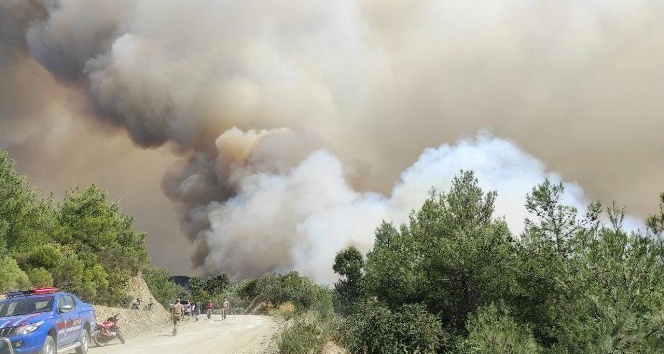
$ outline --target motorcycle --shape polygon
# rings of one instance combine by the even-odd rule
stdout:
[[[96,323],[95,329],[91,335],[93,340],[97,346],[103,346],[107,344],[110,340],[117,338],[122,344],[126,343],[120,331],[119,327],[117,323],[119,314],[116,314],[105,321],[101,323]]]

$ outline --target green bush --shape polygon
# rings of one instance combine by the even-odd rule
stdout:
[[[296,321],[292,326],[284,330],[278,343],[279,354],[315,354],[322,353],[323,346],[325,343],[324,335],[320,328],[314,323],[303,321]]]
[[[321,295],[321,288],[309,278],[305,276],[300,276],[297,271],[292,271],[286,274],[282,275],[274,273],[265,274],[256,280],[255,288],[251,289],[246,289],[247,291],[252,290],[263,297],[273,305],[278,306],[287,302],[291,302],[294,305],[297,312],[303,312],[308,310],[317,303]],[[331,306],[331,297],[329,299]]]
[[[25,290],[31,287],[30,281],[27,274],[20,269],[14,258],[9,256],[0,257],[0,292],[14,291],[19,290]]]
[[[238,296],[242,297],[243,299],[251,301],[254,298],[259,295],[257,288],[257,279],[247,279],[238,284],[236,292],[237,292]]]
[[[36,287],[45,287],[53,285],[53,278],[51,272],[43,268],[31,268],[26,271],[31,283]]]
[[[541,351],[529,328],[525,326],[517,324],[514,319],[510,316],[508,311],[492,304],[488,306],[479,308],[475,313],[470,316],[467,326],[469,334],[460,353],[501,353],[524,354],[535,354]]]
[[[394,312],[376,301],[371,300],[365,305],[360,312],[349,316],[345,322],[345,328],[344,345],[353,353],[397,354],[406,353],[436,353],[445,342],[446,336],[438,319],[427,311],[423,305],[417,304],[404,305]]]
[[[183,290],[182,287],[171,280],[169,270],[165,268],[148,268],[143,271],[143,277],[155,300],[168,309],[169,304],[179,295],[179,293]],[[133,296],[131,300],[133,302]]]
[[[63,256],[62,254],[55,244],[43,244],[33,250],[29,252],[27,261],[31,267],[36,268],[42,268],[47,270],[51,270],[57,267],[61,264],[63,260]]]

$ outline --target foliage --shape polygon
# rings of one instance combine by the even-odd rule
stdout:
[[[54,285],[61,289],[65,289],[76,294],[85,301],[91,302],[99,298],[103,298],[109,285],[107,274],[103,267],[99,264],[88,264],[75,254],[68,254],[63,260],[62,264],[53,271]]]
[[[205,284],[204,280],[198,277],[190,277],[188,280],[188,286],[190,293],[191,300],[195,302],[206,302],[211,299],[211,295],[205,289]]]
[[[592,352],[605,352],[609,351],[643,353],[656,352],[660,350],[664,336],[664,319],[662,309],[664,305],[664,244],[662,238],[654,235],[645,236],[634,233],[629,234],[622,230],[624,211],[615,204],[606,211],[612,223],[611,227],[602,227],[595,232],[581,234],[576,246],[580,249],[574,253],[578,254],[576,277],[581,280],[582,288],[575,292],[574,312],[562,320],[557,347],[575,351]]]
[[[319,294],[319,286],[314,283],[311,279],[305,276],[300,276],[295,270],[288,273],[281,275],[274,273],[267,273],[256,280],[256,292],[274,306],[278,306],[287,302],[291,302],[295,305],[296,311],[305,311],[313,306]]]
[[[344,343],[352,353],[383,353],[387,354],[394,353],[435,353],[441,348],[446,339],[446,335],[438,319],[427,311],[425,306],[418,304],[406,304],[394,311],[374,300],[370,300],[363,307],[361,311],[349,316],[346,320],[346,326]]]
[[[16,262],[12,257],[6,256],[0,256],[0,292],[22,290],[29,287],[31,285],[28,277],[25,272],[21,270]]]
[[[577,273],[578,268],[575,262],[581,261],[576,252],[578,239],[586,233],[597,229],[601,206],[597,203],[591,203],[583,217],[579,217],[576,208],[562,204],[561,200],[564,192],[564,187],[561,183],[553,184],[548,180],[533,189],[526,197],[526,209],[535,217],[525,219],[525,229],[517,249],[517,277],[519,286],[514,298],[515,315],[532,323],[536,338],[548,348],[555,344],[560,321],[568,317],[568,312],[575,312],[580,309],[573,308],[578,293],[583,291],[583,285]]]
[[[204,289],[210,294],[214,295],[221,294],[230,287],[231,283],[229,278],[226,273],[223,273],[207,278],[204,283]]]
[[[38,287],[44,287],[53,286],[53,279],[52,272],[46,269],[42,268],[30,268],[26,270],[26,274],[27,274],[30,282],[33,286]]]
[[[177,298],[183,289],[182,287],[171,280],[170,277],[169,270],[165,268],[152,267],[154,268],[147,268],[143,270],[143,277],[152,295],[154,296],[155,300],[167,308],[170,303],[172,303],[173,299]]]
[[[292,326],[285,329],[281,335],[278,344],[279,354],[311,354],[322,353],[323,346],[325,342],[323,333],[319,327],[314,323],[298,320],[296,320]]]
[[[81,190],[76,188],[68,192],[61,203],[57,203],[52,195],[39,201],[39,192],[31,187],[26,178],[15,172],[13,168],[14,162],[8,158],[7,153],[0,149],[0,257],[10,257],[22,272],[20,279],[31,279],[15,286],[29,287],[33,285],[53,284],[65,290],[74,292],[85,300],[98,303],[116,303],[123,296],[125,287],[131,275],[135,275],[149,263],[149,255],[144,242],[145,234],[132,228],[133,216],[122,214],[118,202],[109,202],[108,193],[94,186]],[[2,283],[3,287],[11,283]]]
[[[463,349],[459,352],[486,353],[535,354],[541,351],[539,347],[528,326],[518,324],[510,315],[508,310],[502,306],[499,307],[492,304],[480,308],[469,318],[467,327],[469,332],[468,337]]]
[[[27,260],[26,265],[32,268],[41,268],[49,270],[52,270],[56,268],[62,263],[63,259],[63,254],[59,249],[56,244],[48,243],[35,247],[34,249],[27,253]]]
[[[49,200],[43,202],[38,200],[39,191],[32,188],[27,179],[16,172],[13,168],[15,163],[10,159],[5,151],[0,150],[0,251],[6,250],[13,251],[25,251],[42,244],[51,242],[51,235],[57,233],[57,226],[54,222],[53,211]]]
[[[615,204],[605,209],[597,202],[590,203],[584,212],[562,203],[565,186],[546,180],[527,195],[525,206],[531,215],[525,222],[524,232],[518,238],[512,237],[503,220],[492,217],[495,193],[483,193],[471,172],[464,172],[453,181],[452,189],[444,194],[433,191],[420,210],[413,212],[408,223],[397,227],[385,221],[376,230],[374,248],[368,252],[361,279],[363,295],[356,300],[342,330],[352,352],[391,352],[396,342],[404,340],[404,334],[390,328],[402,307],[420,303],[426,305],[426,312],[452,333],[442,350],[460,353],[509,352],[588,353],[655,353],[664,345],[664,219],[664,195],[660,196],[661,202],[659,213],[648,218],[646,233],[623,231],[624,211]],[[347,300],[344,273],[334,289],[339,300]],[[341,250],[332,269],[344,271],[346,250]]]
[[[191,299],[196,302],[206,302],[210,299],[214,299],[223,298],[223,294],[231,287],[230,279],[226,273],[221,273],[217,275],[209,277],[204,280],[198,277],[190,277],[188,280],[188,287],[191,295]]]
[[[659,214],[654,214],[649,216],[646,221],[646,225],[651,233],[657,236],[662,236],[664,233],[664,193],[660,193],[660,197]]]
[[[375,296],[393,309],[405,304],[424,303],[431,313],[441,313],[444,321],[454,331],[465,331],[466,317],[478,307],[509,295],[515,281],[510,270],[513,266],[513,248],[511,235],[504,221],[492,219],[496,192],[484,194],[472,172],[462,172],[461,176],[454,179],[450,192],[437,194],[433,191],[420,210],[410,215],[410,225],[402,225],[399,231],[390,224],[384,223],[377,229],[374,249],[367,254],[366,273],[366,284],[369,294]]]
[[[363,277],[362,270],[364,267],[364,261],[362,253],[355,246],[349,246],[337,253],[334,263],[333,270],[342,277],[334,285],[335,290],[338,295],[336,308],[339,313],[346,314],[350,314],[352,310],[353,305],[358,302],[363,294]]]
[[[14,169],[15,162],[9,158],[7,154],[4,150],[0,150],[0,231],[0,248],[14,248],[18,240],[24,238],[29,231],[29,218],[34,209],[37,197],[37,193],[30,187],[26,178],[18,174]]]
[[[257,279],[253,278],[251,279],[247,279],[238,284],[237,285],[237,289],[236,293],[242,298],[248,299],[252,299],[259,295],[257,288]]]
[[[149,255],[144,243],[145,233],[137,231],[132,228],[133,216],[121,214],[119,203],[108,201],[108,193],[93,185],[83,191],[76,188],[68,192],[60,209],[59,218],[66,231],[58,238],[61,243],[72,245],[77,252],[85,252],[100,255],[100,262],[106,262],[107,268],[114,269],[120,268],[130,270],[131,275],[135,275],[149,263]],[[118,262],[114,258],[123,260]],[[117,257],[120,253],[123,257]]]
[[[320,318],[324,320],[330,319],[334,316],[333,293],[334,292],[329,289],[319,286],[314,289],[314,298],[311,305],[310,304],[309,310],[316,314]]]

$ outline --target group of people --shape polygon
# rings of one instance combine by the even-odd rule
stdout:
[[[184,317],[184,308],[180,301],[179,297],[171,307],[170,316],[171,320],[173,323],[173,335],[177,335],[177,328],[178,324]],[[225,320],[230,306],[230,303],[226,297],[221,306],[221,314],[222,320]],[[214,308],[214,304],[211,299],[207,303],[206,307],[208,318],[211,318],[211,315]],[[196,310],[196,305],[192,305],[192,316]],[[199,307],[198,311],[200,311],[200,305]]]

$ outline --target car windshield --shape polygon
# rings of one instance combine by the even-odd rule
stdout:
[[[25,315],[51,311],[53,303],[53,296],[49,297],[44,297],[28,299],[11,299],[0,302],[0,318],[4,317]]]

